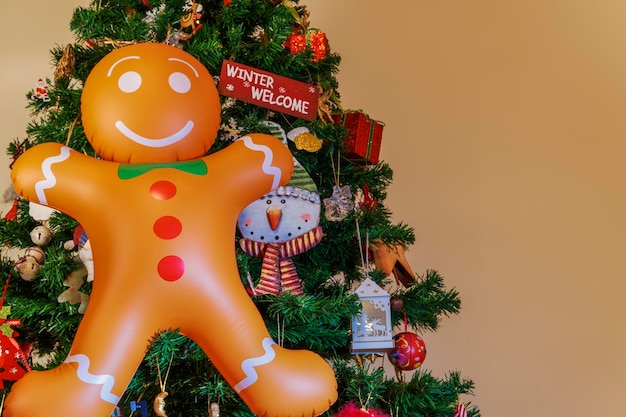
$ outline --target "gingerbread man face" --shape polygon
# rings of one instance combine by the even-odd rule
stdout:
[[[88,139],[98,154],[106,160],[129,163],[166,162],[188,160],[203,156],[213,143],[220,123],[220,107],[219,96],[212,77],[203,65],[192,56],[175,47],[165,48],[160,44],[144,43],[117,49],[105,57],[94,67],[84,86],[81,104],[83,126]]]

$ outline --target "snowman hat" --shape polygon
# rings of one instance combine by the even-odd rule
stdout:
[[[289,196],[309,201],[315,203],[320,203],[320,197],[317,190],[317,187],[303,167],[296,163],[294,167],[294,172],[289,183],[276,189],[275,193],[280,196]]]
[[[317,186],[308,173],[297,160],[294,156],[294,172],[289,182],[284,186],[280,187],[276,190],[276,194],[297,197],[314,202],[320,202]],[[268,127],[272,135],[281,140],[286,146],[288,136],[282,126],[275,122],[269,121],[265,121],[261,123]],[[299,130],[304,128],[295,128]]]

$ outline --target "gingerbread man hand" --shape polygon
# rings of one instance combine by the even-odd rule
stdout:
[[[67,415],[86,417],[109,417],[143,358],[148,342],[155,333],[167,329],[178,329],[196,342],[255,414],[268,417],[311,416],[323,413],[337,398],[334,370],[319,356],[309,351],[282,349],[272,340],[261,317],[243,287],[237,270],[234,242],[237,217],[245,205],[289,181],[293,168],[292,156],[282,143],[270,135],[249,134],[219,152],[204,156],[213,143],[220,123],[220,99],[210,74],[195,58],[179,49],[161,44],[138,44],[114,50],[95,66],[84,86],[82,101],[83,126],[88,139],[102,159],[93,158],[55,143],[38,144],[18,158],[11,173],[18,192],[27,199],[59,209],[78,220],[90,237],[96,277],[89,304],[66,361],[54,370],[29,373],[14,386],[5,403],[5,417],[40,417]],[[131,302],[119,303],[119,293],[134,294]]]

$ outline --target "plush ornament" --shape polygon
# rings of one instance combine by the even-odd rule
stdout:
[[[388,352],[388,356],[391,362],[397,370],[407,371],[408,370],[414,370],[420,367],[424,361],[426,356],[426,347],[422,338],[413,332],[402,332],[394,336],[395,347],[392,351]]]
[[[81,286],[84,284],[88,272],[84,264],[83,263],[67,276],[63,282],[63,286],[69,287],[59,295],[57,299],[58,303],[68,302],[72,305],[80,303],[78,310],[79,314],[84,314],[87,308],[89,301],[89,295],[80,291]]]
[[[325,218],[330,221],[343,221],[348,215],[354,211],[355,206],[352,193],[349,185],[340,186],[336,185],[333,188],[332,196],[323,200],[324,208],[325,206]]]
[[[379,240],[375,240],[369,243],[369,248],[372,253],[376,269],[381,271],[388,275],[393,275],[397,283],[401,283],[407,287],[416,281],[416,277],[411,268],[405,256],[404,248],[400,245],[388,245]]]
[[[89,238],[81,225],[78,225],[74,231],[73,239],[64,243],[64,248],[68,250],[78,249],[78,255],[80,260],[86,269],[87,273],[86,281],[91,282],[94,280],[94,270],[93,255]]]
[[[321,202],[316,186],[306,171],[294,158],[294,174],[288,184],[270,192],[244,208],[238,219],[238,227],[243,237],[240,241],[240,245],[244,252],[251,256],[263,259],[259,283],[253,290],[253,295],[277,295],[288,291],[296,296],[304,293],[294,264],[291,258],[307,251],[320,242],[322,238],[322,230],[319,224]],[[281,126],[273,122],[265,122],[276,137],[284,139],[285,133]]]
[[[47,81],[42,78],[38,78],[36,82],[33,97],[38,100],[41,100],[45,102],[49,102],[50,98],[48,93],[49,87]]]
[[[378,204],[378,202],[370,192],[369,190],[369,186],[367,182],[365,182],[362,189],[357,197],[358,205],[359,208],[368,212],[374,211]]]
[[[354,402],[350,402],[341,407],[338,413],[333,414],[333,417],[390,417],[390,415],[380,410],[373,408],[367,409],[358,407]]]

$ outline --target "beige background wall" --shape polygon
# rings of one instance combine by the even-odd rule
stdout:
[[[344,107],[362,110],[386,123],[382,156],[396,171],[388,202],[397,219],[415,227],[418,242],[408,252],[413,268],[422,274],[427,268],[437,269],[462,294],[462,314],[444,321],[439,332],[424,335],[429,351],[424,367],[440,375],[456,369],[477,382],[475,401],[487,416],[624,416],[623,396],[626,383],[624,294],[626,287],[626,168],[623,162],[626,156],[626,4],[610,0],[438,1],[308,0],[312,23],[327,33],[333,49],[344,57],[339,78]],[[30,1],[26,19],[23,4],[4,0],[0,5],[5,37],[0,46],[0,128],[2,144],[22,135],[27,119],[24,96],[38,76],[51,76],[48,51],[52,45],[70,40],[67,25],[72,8],[87,1]],[[9,187],[7,161],[0,166],[0,188]]]

